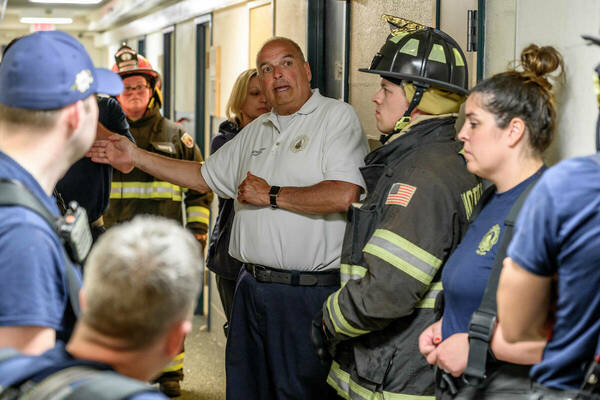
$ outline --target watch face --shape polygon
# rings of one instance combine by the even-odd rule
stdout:
[[[279,186],[271,186],[269,193],[269,196],[270,204],[272,208],[278,208],[277,203],[277,195],[279,194],[280,188]]]

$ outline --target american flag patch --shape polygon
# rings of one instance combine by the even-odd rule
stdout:
[[[413,186],[406,184],[400,183],[396,183],[392,185],[385,204],[400,205],[404,207],[407,207],[409,203],[417,188]]]

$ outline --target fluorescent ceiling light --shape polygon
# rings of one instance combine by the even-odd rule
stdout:
[[[97,4],[101,2],[103,0],[29,0],[30,2],[35,3],[44,3],[63,4]]]
[[[73,22],[72,18],[64,18],[44,17],[20,17],[20,22],[24,24],[70,24]]]

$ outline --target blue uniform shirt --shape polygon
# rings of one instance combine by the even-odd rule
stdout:
[[[0,208],[0,293],[0,326],[35,326],[48,327],[57,331],[57,339],[66,340],[72,331],[75,318],[70,308],[66,283],[63,250],[59,239],[53,230],[38,214],[25,208],[12,206]],[[19,181],[26,187],[54,214],[58,216],[59,212],[54,198],[47,195],[32,175],[6,154],[0,152],[0,177]]]
[[[475,220],[470,225],[464,238],[445,264],[442,274],[442,278],[445,300],[444,315],[442,325],[443,340],[456,333],[463,333],[468,332],[469,322],[474,311],[480,306],[490,273],[493,266],[499,244],[505,229],[504,222],[513,205],[534,178],[546,169],[542,168],[534,175],[508,191],[499,194],[495,193],[482,210]]]
[[[542,361],[531,369],[531,376],[534,381],[549,387],[564,389],[577,389],[582,382],[586,366],[593,358],[600,335],[600,166],[588,157],[564,161],[549,170],[532,191],[518,218],[513,239],[508,250],[508,255],[527,271],[537,275],[550,277],[558,273],[558,291],[556,319],[550,340],[545,348]]]

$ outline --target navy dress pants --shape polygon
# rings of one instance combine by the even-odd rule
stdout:
[[[226,350],[226,391],[228,400],[337,399],[336,393],[326,382],[329,366],[321,363],[314,352],[310,336],[310,328],[312,319],[330,294],[340,286],[294,286],[282,284],[259,282],[244,269],[238,278]]]

